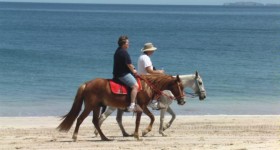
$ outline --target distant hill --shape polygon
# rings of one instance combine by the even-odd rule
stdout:
[[[264,4],[255,2],[236,2],[232,3],[224,3],[224,6],[266,6]]]
[[[254,2],[236,2],[232,3],[225,3],[222,5],[227,6],[275,6],[279,7],[280,5],[280,4],[274,4],[270,3],[266,4]]]

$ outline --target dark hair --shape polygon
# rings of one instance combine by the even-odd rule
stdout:
[[[120,36],[118,40],[118,44],[120,47],[124,45],[125,44],[126,44],[127,39],[128,41],[128,36],[124,35]]]

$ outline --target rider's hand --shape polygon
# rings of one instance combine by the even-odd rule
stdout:
[[[138,76],[137,72],[134,68],[133,72],[132,72],[135,77]]]

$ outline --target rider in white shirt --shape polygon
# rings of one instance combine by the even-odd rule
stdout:
[[[139,57],[138,62],[138,71],[137,71],[139,75],[144,74],[144,75],[151,74],[164,74],[164,70],[155,70],[152,64],[151,58],[150,57],[154,52],[154,51],[158,49],[152,45],[154,44],[150,43],[146,43],[142,49],[140,50],[144,53]],[[151,104],[149,105],[154,109],[161,109],[165,107],[163,106],[161,106],[158,102],[157,100],[152,100]]]

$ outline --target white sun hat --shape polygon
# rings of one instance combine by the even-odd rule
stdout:
[[[141,50],[142,52],[151,51],[155,51],[157,48],[152,45],[154,44],[150,43],[145,43],[143,48]]]

